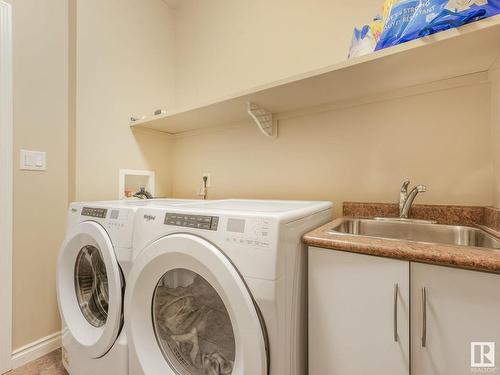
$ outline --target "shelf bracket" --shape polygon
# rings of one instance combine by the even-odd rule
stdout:
[[[247,106],[247,112],[257,125],[260,131],[266,136],[272,138],[277,138],[277,121],[273,119],[273,114],[269,111],[259,107],[257,104],[248,101]]]

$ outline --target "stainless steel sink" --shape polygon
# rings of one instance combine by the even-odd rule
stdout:
[[[338,234],[355,235],[360,236],[403,240],[421,242],[446,244],[487,248],[494,249],[500,249],[500,239],[479,228],[466,226],[444,225],[409,220],[387,219],[384,220],[368,219],[343,218],[335,227],[331,228],[331,232]]]

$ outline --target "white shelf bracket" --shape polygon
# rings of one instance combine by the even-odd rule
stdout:
[[[273,115],[271,112],[259,107],[256,103],[248,102],[247,107],[247,112],[257,125],[260,131],[266,136],[272,138],[277,138],[277,120],[273,120]]]

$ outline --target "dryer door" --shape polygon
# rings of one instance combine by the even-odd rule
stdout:
[[[83,354],[91,358],[98,358],[102,356],[109,350],[116,340],[122,326],[122,298],[123,282],[121,272],[117,262],[112,244],[106,231],[98,223],[88,221],[78,224],[66,237],[59,254],[57,274],[57,292],[60,311],[65,327],[81,347]]]
[[[268,362],[267,343],[264,325],[257,307],[244,281],[233,265],[221,251],[209,242],[190,234],[175,234],[161,238],[145,248],[134,262],[126,295],[125,311],[129,319],[127,335],[131,351],[143,373],[149,375],[163,374],[188,375],[216,374],[233,375],[247,374],[264,375],[268,373]]]

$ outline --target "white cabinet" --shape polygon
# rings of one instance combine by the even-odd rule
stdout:
[[[309,375],[364,375],[369,374],[404,375],[409,373],[409,262],[317,248],[313,248],[309,253]],[[397,332],[397,342],[394,336]]]
[[[488,365],[489,346],[478,344],[471,353],[471,342],[497,342],[497,351],[500,351],[500,275],[456,269],[445,267],[411,263],[411,311],[412,321],[411,325],[412,339],[412,375],[470,375],[474,369],[489,369],[483,365]],[[496,354],[496,366],[500,367],[500,355]],[[477,363],[478,368],[471,368],[472,360]],[[425,300],[422,292],[425,288]],[[481,346],[484,352],[481,357]]]
[[[475,372],[500,372],[500,355],[494,355],[494,347],[489,343],[497,343],[496,350],[500,353],[500,275],[422,264],[319,248],[310,248],[309,257],[309,375],[362,375],[369,374],[400,375],[469,375]],[[393,296],[395,283],[398,287],[397,299]],[[397,340],[393,339],[397,327]]]

